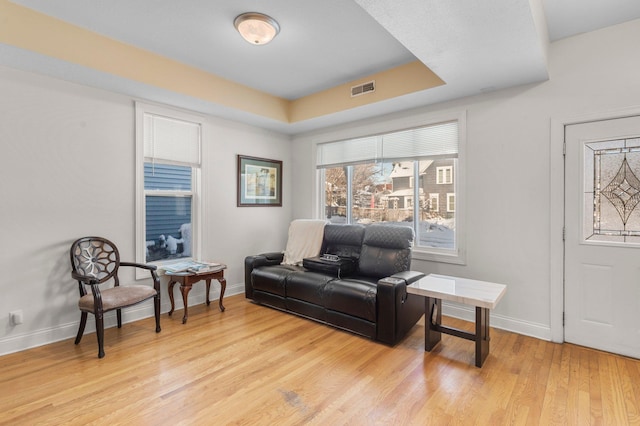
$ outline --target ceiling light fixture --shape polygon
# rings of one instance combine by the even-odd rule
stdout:
[[[243,38],[248,42],[255,45],[261,45],[269,43],[280,31],[280,26],[276,20],[266,15],[255,12],[248,12],[237,16],[234,21],[234,26]]]

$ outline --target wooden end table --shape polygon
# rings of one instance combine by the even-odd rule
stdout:
[[[475,365],[481,368],[489,352],[489,311],[495,307],[506,291],[506,285],[442,275],[431,274],[407,286],[407,292],[425,297],[425,351],[430,351],[441,341],[441,333],[443,333],[476,342]],[[454,328],[441,325],[442,307],[442,299],[474,306],[476,311],[475,334]]]
[[[226,309],[223,305],[223,298],[226,288],[226,280],[224,277],[224,270],[226,266],[222,264],[221,268],[214,271],[196,273],[188,272],[166,272],[166,275],[170,277],[170,281],[168,287],[169,296],[171,303],[171,310],[167,313],[170,317],[174,310],[174,303],[173,288],[176,283],[180,283],[180,291],[182,295],[184,308],[184,313],[182,323],[185,324],[188,318],[188,294],[194,284],[202,280],[206,280],[206,304],[210,306],[210,290],[211,280],[215,279],[220,283],[221,287],[219,302],[219,308],[222,313]]]

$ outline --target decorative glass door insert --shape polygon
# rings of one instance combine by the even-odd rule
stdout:
[[[583,241],[587,242],[605,244],[610,243],[630,245],[640,245],[640,138],[634,138],[585,143],[584,148],[584,199],[583,222]]]

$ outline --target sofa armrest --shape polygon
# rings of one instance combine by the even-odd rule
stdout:
[[[261,254],[249,256],[245,257],[245,296],[249,299],[253,299],[253,288],[251,284],[251,273],[256,267],[278,265],[282,263],[284,256],[284,252],[269,252]]]
[[[268,253],[257,254],[259,255],[250,256],[246,259],[252,258],[255,263],[255,267],[270,265],[277,265],[283,262],[284,256],[284,252],[266,252]]]
[[[396,278],[401,279],[406,283],[404,284],[408,285],[426,276],[426,274],[421,272],[415,271],[404,271],[394,274],[388,278]]]
[[[417,271],[405,271],[380,279],[377,284],[377,306],[378,310],[377,327],[377,340],[393,346],[406,335],[406,334],[420,318],[424,312],[424,306],[419,297],[414,297],[406,292],[407,285],[425,276],[425,274]]]

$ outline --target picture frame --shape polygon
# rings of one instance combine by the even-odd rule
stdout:
[[[282,161],[269,159],[238,155],[237,158],[237,207],[282,207]]]

